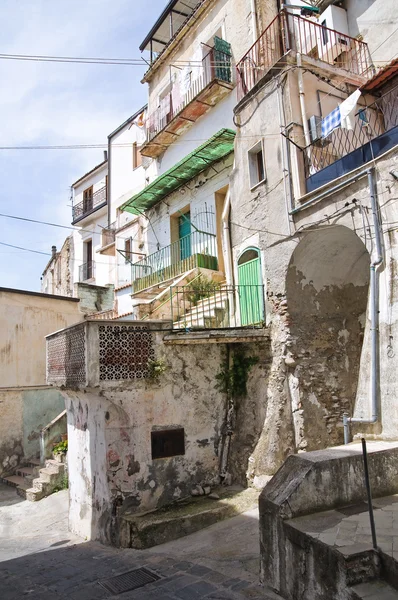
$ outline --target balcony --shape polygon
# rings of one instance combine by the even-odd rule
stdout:
[[[354,130],[350,130],[338,128],[332,131],[327,138],[319,138],[302,150],[304,163],[307,193],[312,191],[376,158],[398,144],[398,85],[368,106],[359,110],[355,116]]]
[[[201,66],[192,66],[191,80],[184,83],[189,87],[185,94],[181,82],[175,83],[171,91],[161,101],[161,105],[149,115],[147,126],[147,140],[140,150],[142,155],[154,158],[159,156],[181,135],[188,129],[203,115],[224,98],[234,87],[232,79],[232,60],[231,55],[215,49],[211,48],[203,59]]]
[[[194,232],[180,239],[137,262],[132,265],[132,291],[134,295],[148,288],[168,280],[171,280],[194,268],[204,268],[212,270],[218,270],[217,249],[217,239],[215,235],[209,233],[198,231]]]
[[[104,186],[98,190],[90,196],[86,198],[81,202],[75,205],[72,210],[73,216],[72,224],[75,224],[80,221],[87,216],[93,213],[97,210],[107,205],[107,186]]]
[[[242,100],[273,68],[295,63],[296,59],[296,53],[300,53],[309,65],[315,68],[321,67],[328,72],[330,77],[350,78],[354,84],[362,84],[371,73],[371,61],[367,44],[359,40],[297,15],[292,14],[283,10],[274,19],[237,65],[238,101]]]
[[[93,320],[78,324],[61,330],[46,337],[47,351],[47,381],[49,385],[74,389],[78,388],[103,386],[108,384],[113,385],[115,381],[127,381],[151,378],[150,363],[155,357],[155,348],[161,341],[160,329],[170,330],[170,322],[119,322],[103,320]]]
[[[95,262],[93,261],[89,261],[79,266],[79,282],[84,282],[95,278]]]

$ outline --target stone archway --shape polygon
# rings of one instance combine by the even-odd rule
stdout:
[[[312,450],[343,443],[342,414],[346,411],[352,414],[357,390],[362,346],[364,334],[368,293],[370,257],[365,245],[353,231],[343,226],[334,226],[309,233],[300,241],[292,255],[287,272],[286,285],[287,304],[291,321],[292,357],[289,378],[297,449]]]

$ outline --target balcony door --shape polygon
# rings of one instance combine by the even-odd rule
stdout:
[[[85,244],[85,268],[84,279],[87,280],[92,278],[93,276],[93,264],[92,260],[93,256],[92,247],[92,240],[88,240]]]
[[[256,248],[249,248],[243,252],[238,261],[239,302],[240,308],[240,317],[241,325],[252,325],[261,323],[264,318],[264,310],[263,291],[260,259],[259,250]]]
[[[191,223],[190,212],[186,212],[178,218],[179,232],[180,260],[183,260],[191,256],[192,252],[191,251]]]

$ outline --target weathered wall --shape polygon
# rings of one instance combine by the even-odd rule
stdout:
[[[79,302],[73,299],[0,288],[0,406],[0,471],[10,472],[23,457],[37,456],[39,449],[39,431],[63,409],[63,401],[59,392],[45,387],[46,379],[46,354],[45,335],[82,320],[83,316],[79,311]]]
[[[112,310],[114,306],[114,285],[100,286],[80,282],[75,284],[75,295],[79,298],[80,302],[79,306],[81,312],[85,315],[89,315],[98,312]]]
[[[64,399],[58,390],[44,386],[30,389],[0,389],[0,412],[1,416],[0,427],[0,475],[11,474],[19,463],[25,458],[38,457],[40,449],[40,431],[56,416],[64,409]]]
[[[221,346],[163,346],[162,335],[153,333],[156,358],[164,361],[166,369],[158,382],[147,378],[130,381],[101,381],[101,390],[64,391],[68,416],[69,463],[77,468],[71,468],[70,489],[70,525],[75,532],[89,538],[105,537],[108,542],[118,543],[116,515],[125,510],[136,511],[149,510],[190,494],[191,487],[197,483],[218,483],[220,434],[226,415],[226,395],[216,390],[217,366],[222,364],[225,349]],[[151,431],[182,427],[185,431],[185,455],[151,460]]]
[[[267,320],[271,335],[272,359],[267,381],[267,406],[263,429],[251,458],[251,479],[274,472],[289,452],[324,447],[343,442],[342,415],[345,410],[354,416],[369,418],[370,327],[368,302],[369,264],[374,234],[371,216],[368,180],[366,176],[296,214],[289,217],[289,179],[283,177],[287,167],[285,142],[279,134],[279,114],[282,123],[300,122],[296,71],[291,71],[279,88],[284,99],[284,110],[278,111],[277,80],[272,78],[245,106],[240,106],[236,119],[238,127],[235,149],[236,168],[231,175],[231,229],[235,278],[239,254],[247,247],[259,247],[267,299]],[[396,236],[393,223],[397,221],[395,197],[396,183],[390,172],[397,168],[397,153],[392,150],[376,161],[377,167],[376,178],[384,230],[385,264],[380,275],[380,298],[381,424],[366,429],[368,433],[388,438],[396,436],[397,411],[393,401],[396,378],[394,338],[396,325]],[[263,140],[267,181],[250,190],[247,152],[258,140]],[[291,158],[293,203],[297,206],[336,184],[332,181],[317,192],[300,199],[302,168],[298,159],[300,154],[292,145],[288,149]],[[316,87],[326,93],[326,84],[308,73],[305,80],[308,114],[317,113]],[[321,93],[322,109],[328,110],[325,93]],[[297,128],[296,143],[303,145],[303,137]],[[353,433],[363,432],[365,428],[355,425]],[[259,405],[263,400],[260,395],[255,400]]]

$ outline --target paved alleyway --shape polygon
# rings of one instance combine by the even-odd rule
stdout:
[[[67,530],[67,491],[61,492],[34,504],[23,501],[16,495],[14,490],[0,485],[0,600],[14,600],[24,597],[33,597],[38,600],[103,600],[107,598],[115,600],[197,600],[204,598],[215,600],[242,600],[247,599],[280,600],[279,596],[258,586],[258,519],[256,509],[181,539],[147,550],[119,550],[77,538]],[[159,580],[139,589],[118,595],[112,595],[97,582],[143,566],[160,576]]]

